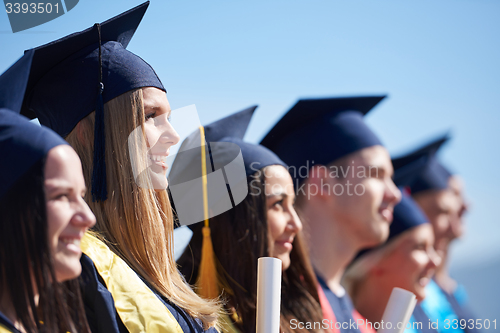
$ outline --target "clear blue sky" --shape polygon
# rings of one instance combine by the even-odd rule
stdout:
[[[500,126],[500,2],[496,0],[409,0],[298,1],[282,0],[260,1],[167,1],[153,0],[129,48],[150,63],[159,75],[168,91],[168,97],[174,109],[195,103],[202,123],[207,123],[253,104],[260,104],[246,138],[256,143],[299,97],[339,96],[388,93],[389,97],[367,117],[367,121],[381,137],[391,152],[400,153],[451,128],[454,138],[444,149],[442,157],[449,167],[461,174],[465,180],[473,208],[467,218],[468,236],[455,247],[455,266],[500,255],[500,224],[497,217],[500,198],[499,154]],[[74,9],[53,21],[20,33],[12,34],[5,11],[0,14],[0,71],[4,70],[22,55],[23,50],[40,45],[105,20],[139,4],[140,0],[101,1],[95,0],[81,0]]]

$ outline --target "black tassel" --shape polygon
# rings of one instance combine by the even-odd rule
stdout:
[[[105,156],[105,134],[103,93],[104,87],[102,80],[102,68],[101,45],[101,38],[100,25],[96,24],[99,36],[99,81],[97,101],[95,112],[94,144],[93,168],[92,183],[92,199],[94,202],[99,201],[105,201],[107,198],[107,182]]]

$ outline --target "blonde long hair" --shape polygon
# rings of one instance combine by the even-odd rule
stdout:
[[[195,294],[180,275],[173,257],[173,215],[167,191],[158,191],[137,186],[134,179],[128,143],[128,135],[140,125],[144,131],[144,113],[142,89],[137,89],[121,95],[106,103],[104,107],[106,133],[105,134],[106,165],[108,196],[105,202],[92,202],[91,194],[95,111],[79,122],[66,139],[76,151],[81,159],[88,192],[85,199],[96,216],[97,222],[95,228],[100,238],[119,256],[151,285],[155,290],[195,318],[199,318],[203,323],[205,328],[216,325],[220,307],[217,303],[204,300]],[[142,163],[146,170],[145,158],[137,158],[141,147],[137,147],[137,156],[132,156],[133,162]]]

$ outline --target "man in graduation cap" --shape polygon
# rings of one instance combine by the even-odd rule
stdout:
[[[316,271],[321,289],[328,300],[341,332],[360,332],[366,327],[356,325],[356,320],[362,318],[353,308],[351,301],[340,283],[345,268],[360,250],[381,244],[387,239],[394,206],[400,201],[402,195],[392,181],[393,168],[389,154],[378,138],[364,122],[363,117],[385,97],[383,96],[316,99],[299,100],[262,140],[261,144],[271,149],[289,166],[297,188],[297,206],[305,225],[305,229],[309,236],[311,260]]]
[[[449,135],[444,135],[392,161],[395,169],[406,168],[407,173],[413,173],[411,182],[407,184],[407,189],[430,221],[435,235],[435,242],[434,247],[442,258],[441,265],[437,268],[434,280],[425,288],[428,296],[421,304],[422,312],[433,321],[438,320],[444,324],[444,320],[466,320],[467,324],[463,330],[459,325],[454,332],[480,332],[476,328],[475,317],[468,307],[466,294],[464,288],[451,278],[447,268],[449,249],[452,242],[463,234],[462,223],[462,218],[467,209],[467,205],[463,197],[461,183],[457,175],[453,175],[437,158],[437,152],[449,139]],[[424,164],[417,162],[425,155],[429,156]]]

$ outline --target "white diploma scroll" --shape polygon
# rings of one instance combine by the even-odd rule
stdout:
[[[279,333],[280,329],[280,303],[281,291],[282,269],[282,263],[280,259],[268,257],[263,257],[258,259],[257,295],[256,320],[256,333]]]
[[[382,317],[383,324],[377,332],[380,333],[403,333],[417,303],[416,297],[412,292],[399,288],[394,288],[392,292]]]

